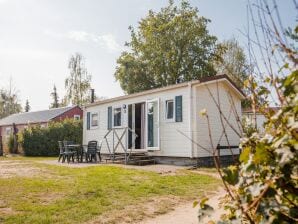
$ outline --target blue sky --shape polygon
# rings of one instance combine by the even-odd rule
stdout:
[[[67,63],[71,54],[79,52],[84,55],[88,71],[92,74],[92,87],[96,89],[96,94],[100,96],[111,97],[124,94],[119,85],[115,80],[113,75],[116,67],[116,60],[124,48],[124,43],[130,39],[130,34],[128,30],[129,25],[136,27],[139,20],[147,14],[149,9],[158,10],[169,2],[166,0],[75,0],[0,0],[0,87],[7,87],[10,77],[12,77],[15,87],[19,90],[22,106],[28,98],[33,110],[47,109],[50,103],[50,93],[55,83],[61,98],[64,94],[64,81],[68,74]],[[200,14],[212,20],[208,27],[211,33],[217,36],[220,41],[234,37],[244,46],[247,42],[238,30],[244,30],[247,23],[246,18],[246,0],[191,0],[191,5],[198,7]],[[294,24],[297,14],[293,6],[293,0],[277,0],[283,21],[285,26]]]

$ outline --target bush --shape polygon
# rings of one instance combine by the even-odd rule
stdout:
[[[48,128],[42,128],[39,126],[33,126],[27,129],[23,130],[19,136],[19,142],[21,145],[26,156],[56,156],[59,154],[58,141],[68,140],[80,144],[82,143],[82,121],[79,121],[71,119],[67,119],[62,122],[55,122],[49,123]]]
[[[7,145],[10,153],[15,153],[13,152],[14,150],[14,136],[11,134],[9,137],[8,142],[7,140]]]

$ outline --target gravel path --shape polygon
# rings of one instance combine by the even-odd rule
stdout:
[[[207,223],[212,219],[213,221],[217,221],[219,220],[222,213],[223,213],[223,209],[218,207],[219,198],[223,196],[225,193],[224,189],[221,188],[216,194],[211,197],[207,203],[214,208],[215,208],[215,212],[212,215],[212,217],[207,217],[199,222],[198,219],[198,211],[199,207],[198,206],[194,208],[193,207],[193,202],[188,203],[177,206],[174,211],[172,211],[163,215],[161,215],[151,219],[146,219],[139,223],[137,224],[190,224]]]

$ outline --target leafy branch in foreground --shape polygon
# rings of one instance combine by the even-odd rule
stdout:
[[[260,37],[254,42],[261,53],[266,69],[265,75],[261,72],[252,74],[246,83],[251,92],[249,93],[254,113],[258,112],[265,116],[264,132],[260,133],[256,128],[252,128],[248,134],[244,132],[240,142],[240,147],[242,151],[238,164],[220,170],[220,161],[214,156],[215,165],[222,179],[227,194],[222,198],[221,202],[226,212],[217,223],[298,223],[298,65],[297,49],[289,42],[285,40],[284,29],[278,30],[273,18],[273,13],[267,2],[257,1],[256,8],[260,19],[259,26],[264,37],[263,44]],[[199,218],[210,215],[211,208],[207,204],[205,197],[200,204]],[[270,109],[270,97],[278,101],[279,110]],[[258,67],[258,62],[252,49],[250,49],[251,60]],[[294,30],[294,37],[290,36],[297,44],[298,26]],[[219,111],[219,116],[223,116],[219,102],[214,101]],[[281,58],[284,65],[280,67],[276,55]],[[274,14],[279,14],[274,0]],[[208,111],[203,114],[209,124]],[[248,41],[252,42],[251,37],[248,33]],[[250,4],[249,6],[250,12],[253,18]],[[254,21],[254,28],[256,28],[256,21]],[[225,123],[221,127],[225,129]],[[211,144],[213,151],[215,146]],[[267,25],[271,21],[271,26]],[[213,95],[212,99],[217,99]],[[210,133],[210,143],[212,138]]]

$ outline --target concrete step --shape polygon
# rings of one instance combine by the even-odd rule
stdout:
[[[153,159],[151,156],[145,156],[147,155],[143,156],[133,156],[129,157],[129,160],[140,160]]]
[[[144,165],[155,164],[155,160],[153,159],[145,159],[141,160],[130,160],[128,163],[132,165],[137,165],[142,166]]]

